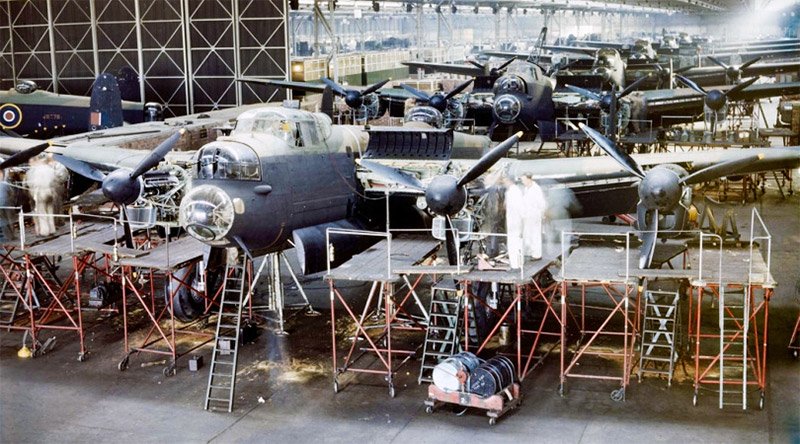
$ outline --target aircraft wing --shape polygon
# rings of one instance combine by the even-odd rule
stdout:
[[[463,64],[462,65],[452,64],[446,64],[422,62],[410,61],[405,61],[401,63],[413,69],[421,69],[427,72],[441,72],[462,75],[475,77],[484,76],[487,74],[484,70],[475,66]]]
[[[630,49],[631,45],[626,43],[615,42],[601,41],[576,40],[575,43],[579,44],[586,47],[595,48],[612,48],[620,50],[621,49]]]
[[[495,57],[499,58],[508,59],[514,58],[523,60],[527,60],[530,54],[522,53],[518,52],[500,51],[488,50],[490,51],[481,51],[481,54],[491,57]]]
[[[796,73],[800,72],[800,62],[786,62],[782,63],[760,63],[752,65],[743,70],[743,77],[750,77],[759,75],[768,76],[783,73]]]
[[[322,83],[300,82],[253,78],[238,78],[237,81],[248,83],[252,83],[275,86],[295,90],[316,93],[322,93],[326,85]]]
[[[698,115],[703,111],[703,96],[690,88],[678,88],[672,90],[666,89],[646,91],[639,91],[645,102],[646,118],[652,119],[656,116],[673,115],[677,116]],[[800,82],[789,82],[787,83],[759,84],[752,85],[737,94],[736,98],[740,100],[751,100],[763,98],[797,94],[800,93]],[[731,85],[714,88],[725,92],[734,86]]]
[[[782,49],[774,49],[752,50],[738,52],[734,51],[718,52],[714,54],[704,54],[707,55],[712,55],[723,60],[728,59],[733,56],[740,56],[742,63],[744,63],[757,57],[770,58],[787,58],[800,56],[800,47],[792,47],[794,48]]]
[[[593,58],[598,48],[584,47],[566,46],[542,45],[542,48],[556,53],[567,53],[572,54],[587,55]]]

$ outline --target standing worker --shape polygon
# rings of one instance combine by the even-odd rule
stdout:
[[[541,188],[532,178],[530,174],[526,174],[521,177],[523,188],[523,207],[522,211],[523,219],[522,233],[524,249],[524,254],[530,256],[534,259],[541,259],[542,255],[542,219],[547,206],[544,194]]]
[[[507,176],[505,179],[505,201],[506,219],[507,247],[510,266],[513,268],[520,268],[524,260],[523,228],[524,216],[523,212],[524,202],[524,197],[522,188],[516,182]]]

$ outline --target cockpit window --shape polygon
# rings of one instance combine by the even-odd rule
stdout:
[[[495,93],[506,92],[512,92],[527,93],[527,83],[518,75],[507,73],[496,80],[494,89]]]
[[[331,135],[331,121],[326,115],[306,113],[298,115],[286,115],[278,111],[264,111],[238,119],[235,132],[240,133],[248,132],[257,137],[258,134],[265,134],[274,136],[284,141],[289,145],[299,147],[311,146],[318,144]]]
[[[203,147],[198,153],[197,174],[197,179],[219,179],[242,180],[260,180],[260,163],[257,154],[250,148],[244,145],[233,144],[219,145],[211,145]]]

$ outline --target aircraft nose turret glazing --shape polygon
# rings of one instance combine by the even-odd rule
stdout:
[[[505,94],[497,98],[494,105],[494,112],[497,119],[501,122],[507,124],[513,124],[519,116],[522,109],[522,105],[520,101],[515,95]]]
[[[234,206],[230,196],[221,189],[212,185],[202,185],[192,189],[184,198],[180,207],[180,222],[189,234],[201,241],[213,245],[217,243],[221,245],[228,242],[225,238],[233,225],[234,219]]]

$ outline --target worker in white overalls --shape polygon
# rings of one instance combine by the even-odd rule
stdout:
[[[521,268],[523,261],[523,209],[524,205],[523,198],[523,189],[514,181],[510,177],[505,177],[505,200],[507,239],[507,247],[510,266],[513,268]]]
[[[546,201],[545,196],[540,186],[533,180],[531,176],[526,174],[522,176],[521,180],[523,188],[523,207],[522,211],[523,219],[522,233],[524,250],[524,255],[529,256],[534,259],[540,259],[542,256],[542,222],[546,207]]]

